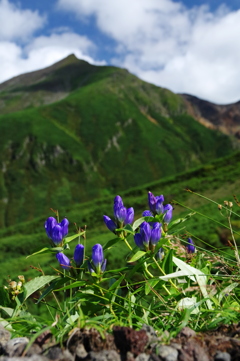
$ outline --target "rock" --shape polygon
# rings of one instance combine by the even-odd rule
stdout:
[[[188,327],[183,327],[183,328],[179,333],[177,336],[179,337],[180,335],[180,337],[183,336],[188,338],[192,337],[196,335],[196,332],[190,328]]]
[[[83,344],[82,343],[78,343],[77,348],[76,346],[75,352],[76,356],[80,359],[82,359],[86,358],[87,354],[88,354]]]
[[[150,356],[145,353],[143,353],[139,354],[136,358],[135,361],[149,361],[150,357]]]
[[[11,337],[11,333],[7,330],[0,324],[0,355],[4,353],[5,347],[8,342],[9,341]]]
[[[41,355],[34,355],[30,357],[9,357],[7,356],[3,357],[2,356],[0,360],[3,361],[50,361],[48,360],[43,356]]]
[[[160,356],[164,361],[177,361],[178,357],[178,351],[174,348],[170,346],[161,345],[156,347],[156,354]]]
[[[10,357],[21,356],[27,345],[29,341],[29,339],[25,337],[17,337],[19,338],[15,338],[8,341],[5,348],[5,354]]]
[[[218,351],[215,355],[214,357],[214,361],[231,361],[231,355],[229,353],[225,352]]]
[[[99,352],[95,352],[93,351],[89,352],[90,360],[93,361],[121,361],[119,354],[116,351],[112,350],[104,350]]]

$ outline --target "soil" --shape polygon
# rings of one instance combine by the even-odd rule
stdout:
[[[56,361],[240,361],[240,322],[238,325],[226,326],[222,326],[214,331],[202,333],[196,333],[188,327],[184,327],[178,335],[167,344],[163,342],[167,335],[157,335],[152,327],[145,326],[139,331],[126,327],[114,326],[112,334],[101,334],[95,329],[82,329],[76,328],[71,331],[67,340],[63,345],[57,345],[54,341],[52,334],[48,331],[41,334],[29,348],[27,347],[28,339],[24,337],[12,339],[10,333],[4,329],[0,327],[0,361],[45,361],[51,360]]]

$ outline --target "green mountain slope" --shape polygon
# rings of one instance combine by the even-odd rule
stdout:
[[[120,193],[129,188],[164,178],[200,165],[208,161],[232,153],[232,145],[229,138],[216,131],[207,129],[188,114],[182,97],[171,92],[142,81],[125,70],[112,67],[95,67],[72,56],[46,69],[14,78],[0,86],[0,98],[3,113],[0,117],[0,132],[2,139],[0,146],[2,168],[0,172],[0,227],[7,227],[23,221],[31,220],[47,212],[50,207],[56,208],[63,212],[72,205],[110,194]],[[55,101],[58,93],[64,94],[63,100]]]

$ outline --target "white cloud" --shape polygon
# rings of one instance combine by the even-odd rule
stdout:
[[[68,32],[69,33],[56,34],[52,34],[49,36],[41,36],[34,39],[23,48],[12,42],[0,42],[0,55],[1,63],[0,82],[2,82],[21,73],[29,72],[35,70],[49,66],[62,59],[72,53],[73,53],[79,58],[88,61],[89,63],[103,65],[105,62],[95,61],[91,55],[94,54],[95,47],[93,43],[84,36],[81,36],[77,34]]]
[[[195,7],[189,10],[179,2],[174,2],[170,0],[97,0],[58,0],[58,7],[67,11],[72,11],[82,19],[91,16],[95,16],[96,23],[100,30],[117,41],[115,64],[125,67],[142,78],[158,85],[167,87],[176,92],[186,92],[220,103],[234,102],[240,99],[240,85],[239,81],[240,75],[240,44],[239,40],[240,28],[240,11],[230,11],[227,7],[222,5],[215,13],[211,13],[207,6]]]
[[[25,40],[35,32],[35,31],[43,26],[47,17],[39,15],[38,11],[24,10],[18,6],[12,3],[7,0],[0,0],[0,40],[11,40],[16,39],[21,40]]]

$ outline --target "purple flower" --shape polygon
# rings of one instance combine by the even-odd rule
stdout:
[[[117,229],[117,226],[114,221],[111,220],[111,218],[105,215],[104,214],[103,219],[107,227],[110,231],[115,232],[115,229]]]
[[[60,224],[62,228],[63,239],[68,233],[68,228],[69,222],[65,217],[61,222]]]
[[[149,242],[151,237],[151,229],[150,225],[147,222],[143,222],[140,226],[140,232],[143,242],[144,245],[148,245]]]
[[[97,272],[95,273],[100,274],[104,272],[106,268],[107,259],[104,259],[103,250],[102,246],[99,244],[97,244],[92,247],[92,259],[93,267],[90,261],[88,265],[89,272],[90,270],[91,274],[93,272]],[[94,269],[95,267],[95,271]]]
[[[61,225],[58,224],[53,228],[51,238],[55,245],[56,245],[62,242],[63,238],[63,230],[61,226]]]
[[[172,217],[173,206],[172,208],[171,204],[168,204],[164,206],[164,214],[165,212],[163,219],[165,224],[166,222],[167,224],[171,221]]]
[[[144,217],[148,216],[153,217],[153,215],[151,211],[149,210],[145,210],[144,212],[143,210],[142,216]]]
[[[133,207],[129,207],[131,208],[128,208],[126,212],[126,216],[124,222],[125,226],[127,224],[129,224],[133,223],[134,217],[134,211]]]
[[[136,233],[134,236],[134,240],[136,245],[141,249],[144,249],[143,239],[141,234],[140,233]]]
[[[73,257],[76,264],[78,266],[82,265],[84,258],[84,246],[81,244],[77,244],[75,248],[74,255]]]
[[[70,261],[68,257],[64,254],[60,252],[56,254],[56,257],[59,263],[63,269],[70,270]]]
[[[163,213],[163,207],[164,197],[163,195],[157,196],[156,197],[150,192],[148,192],[148,201],[150,210],[154,213],[152,214],[159,214]]]
[[[153,223],[153,225],[151,233],[151,244],[156,245],[160,239],[161,237],[161,224],[157,222]]]
[[[109,230],[110,230],[115,233],[115,231],[117,228],[121,228],[124,226],[122,225],[130,224],[133,222],[134,218],[134,209],[131,207],[127,209],[124,205],[122,199],[118,194],[114,199],[113,211],[115,219],[115,222],[109,217],[105,215],[103,217],[104,222]],[[117,235],[119,233],[117,232],[116,232]]]
[[[103,253],[103,249],[101,245],[99,244],[97,244],[92,247],[92,259],[93,263],[95,266],[96,267],[100,265],[101,265],[104,260]]]
[[[195,247],[193,242],[191,238],[188,238],[187,251],[189,253],[195,253]]]
[[[125,221],[127,215],[127,211],[125,207],[123,206],[117,208],[115,213],[117,221],[121,223]]]
[[[53,243],[56,245],[62,242],[63,238],[68,234],[68,229],[69,221],[65,218],[60,222],[62,223],[57,223],[57,220],[53,217],[49,217],[45,222],[45,230],[48,237],[52,239]]]
[[[52,237],[52,231],[54,227],[57,223],[57,221],[54,217],[50,217],[45,221],[45,225],[44,225],[47,236],[50,238]]]

